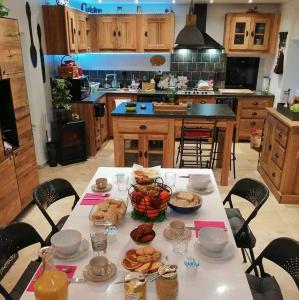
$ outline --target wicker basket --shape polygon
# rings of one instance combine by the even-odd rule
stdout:
[[[64,78],[74,78],[79,77],[78,65],[71,66],[64,63],[63,61],[66,57],[70,57],[71,58],[70,56],[63,56],[61,60],[61,64],[58,69],[59,77]]]

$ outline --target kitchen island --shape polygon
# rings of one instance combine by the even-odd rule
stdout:
[[[236,117],[234,113],[227,104],[193,104],[187,112],[155,112],[151,103],[137,103],[137,107],[136,112],[127,112],[125,108],[125,103],[121,103],[112,113],[114,143],[114,163],[116,167],[131,166],[132,161],[140,164],[146,167],[150,167],[154,165],[159,164],[166,168],[174,168],[175,144],[176,131],[180,130],[183,118],[192,119],[201,123],[209,122],[216,119],[216,126],[225,129],[225,133],[222,145],[222,153],[221,160],[217,165],[222,168],[221,177],[221,185],[228,185],[229,168],[230,162],[233,129]],[[145,106],[145,109],[140,108],[142,104]]]

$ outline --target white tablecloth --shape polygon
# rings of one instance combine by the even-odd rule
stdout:
[[[235,244],[233,236],[222,203],[212,170],[180,169],[161,169],[161,174],[163,178],[166,171],[177,173],[176,190],[186,187],[188,179],[178,177],[182,175],[186,175],[194,173],[205,173],[210,174],[214,188],[213,192],[203,196],[203,206],[194,214],[189,215],[177,214],[168,207],[167,219],[162,223],[155,223],[154,228],[156,236],[152,243],[153,246],[162,252],[163,257],[167,256],[170,263],[178,264],[179,291],[178,300],[211,300],[215,299],[240,300],[252,299],[252,297],[242,265],[241,259]],[[223,221],[228,229],[229,240],[233,243],[235,250],[234,256],[229,260],[214,262],[202,255],[195,246],[195,235],[192,231],[192,237],[189,243],[187,253],[183,255],[173,253],[172,243],[164,238],[163,231],[167,226],[168,222],[175,218],[183,220],[187,225],[193,226],[193,220]],[[113,283],[123,277],[126,270],[122,267],[121,262],[126,250],[137,247],[130,237],[129,232],[141,222],[131,220],[130,213],[132,208],[130,203],[127,214],[116,235],[108,240],[108,247],[107,256],[109,260],[116,264],[118,269],[117,274],[113,279],[102,283],[91,283],[69,284],[69,300],[94,300],[98,299],[116,300],[124,299],[124,292],[122,284],[117,285]],[[88,217],[92,206],[80,206],[80,200],[63,228],[72,228],[80,230],[83,235],[89,242],[90,222]],[[125,173],[131,176],[131,168],[103,168],[98,169],[82,196],[87,192],[91,192],[91,185],[95,183],[95,179],[99,177],[106,177],[113,184],[112,195],[118,197],[127,194],[118,192],[115,182],[117,173]],[[56,260],[56,264],[77,265],[75,277],[83,277],[82,272],[93,254],[91,247],[88,255],[76,261],[68,262]],[[188,257],[193,257],[199,259],[200,265],[197,272],[192,272],[186,269],[183,261]],[[147,300],[157,299],[155,283],[147,283]],[[25,292],[20,300],[34,299],[34,293]]]

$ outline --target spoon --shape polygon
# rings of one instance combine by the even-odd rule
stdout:
[[[173,273],[176,272],[177,268],[177,266],[175,265],[170,265],[169,267],[161,270],[157,276],[152,278],[151,280],[150,278],[150,282],[152,282],[161,276],[169,273]]]

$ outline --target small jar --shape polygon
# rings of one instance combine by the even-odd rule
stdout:
[[[142,273],[136,272],[131,272],[125,276],[125,281],[129,281],[124,283],[125,299],[126,300],[146,300],[146,284],[145,277]]]
[[[177,272],[173,272],[171,273],[165,274],[159,277],[156,281],[156,289],[158,297],[159,300],[173,300],[177,299],[178,289],[178,285]],[[159,272],[160,274],[160,269]]]

